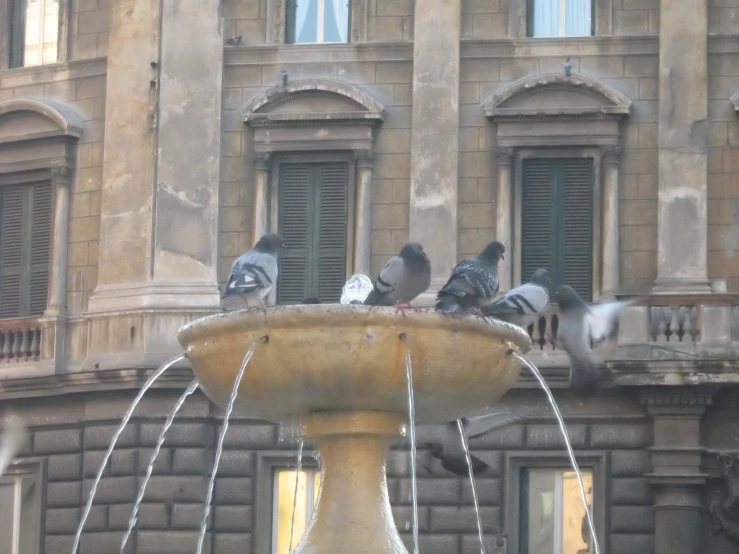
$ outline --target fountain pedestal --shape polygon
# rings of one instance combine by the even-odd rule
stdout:
[[[334,552],[361,554],[408,554],[396,529],[390,506],[385,468],[388,451],[393,442],[406,431],[406,415],[384,412],[361,411],[314,413],[301,419],[302,434],[314,441],[320,451],[321,485],[318,500],[310,526],[293,554],[323,554]]]

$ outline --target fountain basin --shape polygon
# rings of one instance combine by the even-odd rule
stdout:
[[[321,453],[321,485],[316,508],[304,537],[293,554],[408,554],[394,523],[388,495],[385,465],[390,445],[407,431],[408,411],[406,347],[411,354],[416,423],[444,423],[489,407],[512,386],[520,373],[520,363],[512,352],[523,354],[532,346],[528,334],[521,328],[501,322],[490,322],[471,316],[425,312],[398,314],[394,308],[330,305],[295,305],[214,315],[190,323],[181,329],[178,336],[204,393],[221,408],[227,404],[244,355],[255,342],[259,343],[239,385],[235,408],[245,415],[278,423],[297,415],[302,435],[313,440]]]
[[[487,408],[512,386],[520,373],[520,363],[512,356],[505,356],[509,349],[523,355],[532,345],[525,329],[502,322],[487,322],[476,317],[432,312],[407,312],[405,317],[393,308],[332,305],[294,305],[269,308],[265,314],[259,310],[240,311],[210,316],[192,322],[181,329],[178,336],[202,389],[211,400],[222,407],[226,405],[243,357],[254,341],[267,341],[258,346],[242,380],[235,405],[236,410],[246,415],[274,422],[319,411],[366,410],[407,413],[408,406],[405,361],[406,344],[411,353],[417,423],[443,423]]]

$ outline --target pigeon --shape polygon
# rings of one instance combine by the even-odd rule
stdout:
[[[466,311],[471,308],[477,309],[480,316],[479,308],[491,302],[497,293],[499,286],[497,268],[499,260],[504,258],[505,246],[497,240],[488,244],[481,254],[475,258],[465,260],[456,265],[448,281],[437,294],[436,310],[450,312]]]
[[[638,298],[588,305],[584,302],[573,288],[567,285],[561,285],[554,293],[552,300],[559,305],[557,337],[552,342],[566,351],[570,360],[570,387],[578,396],[586,396],[599,393],[601,386],[601,376],[600,367],[592,352],[592,348],[609,338],[617,331],[619,318],[623,310],[635,302]]]
[[[315,296],[306,296],[301,302],[301,304],[321,304],[321,301],[319,297]]]
[[[277,255],[278,249],[286,249],[281,235],[273,233],[264,234],[251,250],[240,256],[233,263],[222,298],[234,295],[242,296],[249,306],[256,300],[264,311],[265,307],[263,300],[269,293],[277,280],[278,272]]]
[[[340,299],[340,304],[344,305],[351,304],[362,304],[372,290],[373,286],[370,278],[363,274],[358,273],[351,276],[342,289],[342,293]]]
[[[4,473],[7,468],[20,449],[25,438],[25,427],[22,421],[16,417],[10,417],[6,419],[5,430],[0,440],[0,478]]]
[[[410,302],[429,288],[431,281],[431,268],[430,261],[421,244],[417,242],[410,242],[405,244],[398,255],[391,258],[380,272],[374,284],[373,289],[364,301],[364,305],[377,306],[390,306],[395,304],[400,311],[411,307]]]
[[[531,278],[530,282],[526,283],[507,292],[504,296],[492,303],[485,306],[480,309],[484,316],[491,317],[526,328],[540,319],[550,303],[548,289],[551,285],[551,279],[549,271],[543,268],[535,271]]]
[[[430,457],[440,460],[442,468],[456,475],[468,477],[469,472],[463,446],[456,420],[445,424],[443,442],[435,442],[425,443]],[[526,415],[510,412],[496,412],[470,418],[461,418],[466,440],[480,437],[496,429],[524,419]],[[473,475],[484,473],[490,466],[486,463],[470,453],[470,459],[473,470]],[[431,461],[422,465],[431,474]]]

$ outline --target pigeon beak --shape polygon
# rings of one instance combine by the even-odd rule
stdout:
[[[501,259],[505,260],[505,258],[504,254],[501,254]]]
[[[285,244],[282,244],[280,248],[280,249],[285,250],[287,250],[287,248]]]

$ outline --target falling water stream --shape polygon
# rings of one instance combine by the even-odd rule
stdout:
[[[479,503],[475,485],[473,468],[467,438],[464,431],[464,426],[462,420],[458,418],[457,423],[469,473],[470,482],[474,505],[480,546],[480,550],[481,554],[485,554],[485,545],[483,535],[482,524],[479,509]]]
[[[193,380],[175,404],[171,412],[167,418],[161,432],[155,449],[150,458],[145,477],[140,487],[129,522],[128,528],[121,544],[121,552],[123,552],[131,533],[137,522],[137,516],[140,505],[143,499],[148,482],[152,474],[154,465],[165,439],[166,433],[173,423],[174,419],[188,397],[194,393],[199,386],[198,380]]]
[[[529,368],[535,376],[546,395],[558,421],[559,426],[568,452],[572,467],[577,476],[582,499],[593,543],[594,550],[594,554],[600,554],[599,544],[597,538],[594,522],[590,507],[587,501],[587,495],[581,473],[574,454],[563,417],[555,401],[552,393],[545,381],[538,368],[532,363],[514,352],[513,355],[517,358]]]
[[[89,515],[96,492],[103,473],[118,440],[125,427],[128,423],[135,409],[147,391],[158,378],[168,369],[176,363],[184,359],[186,357],[181,355],[163,364],[146,382],[135,398],[122,420],[121,423],[113,437],[99,469],[92,487],[89,494],[88,500],[77,530],[72,549],[72,554],[76,554],[84,525]]]
[[[240,384],[248,364],[257,346],[257,342],[254,342],[245,355],[243,359],[242,364],[236,377],[224,417],[223,426],[219,437],[212,471],[207,491],[203,517],[201,523],[196,553],[201,554],[202,552],[207,525],[208,518],[210,511],[214,489],[215,481],[222,452],[224,440],[229,426],[229,421]]]
[[[292,552],[293,538],[294,534],[295,516],[297,510],[298,488],[300,476],[302,469],[302,458],[304,443],[301,438],[299,445],[296,469],[295,485],[293,502],[293,506],[291,518],[290,535],[288,550],[288,552]]]
[[[419,535],[417,491],[416,462],[416,448],[417,450],[415,431],[415,410],[411,356],[409,350],[406,345],[406,367],[408,394],[409,426],[409,431],[411,446],[411,480],[413,515],[413,534],[414,554],[419,554]]]

